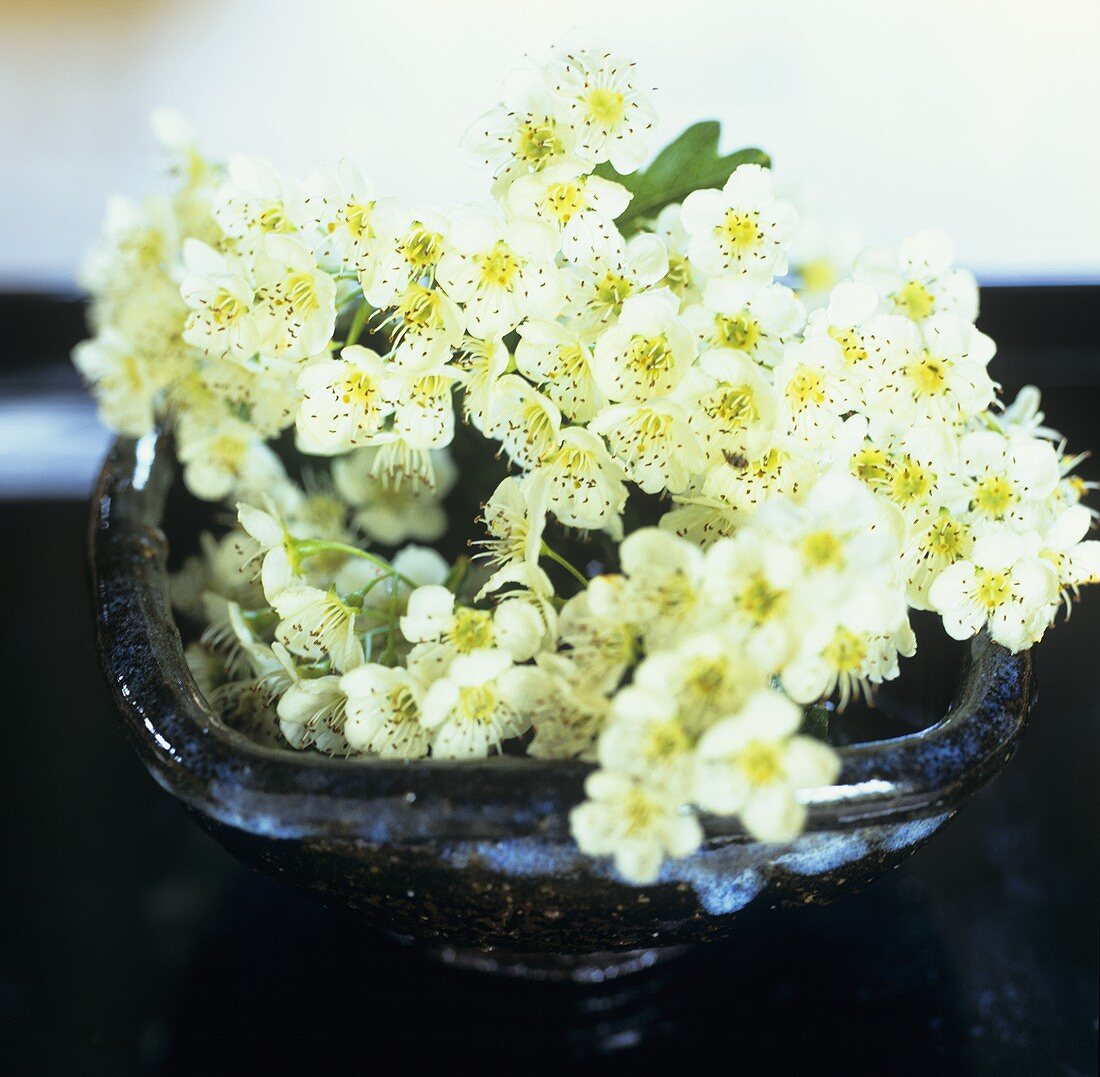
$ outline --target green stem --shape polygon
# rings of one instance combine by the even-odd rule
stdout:
[[[414,589],[419,585],[399,572],[386,560],[356,547],[343,543],[321,540],[304,539],[294,542],[299,555],[304,558],[323,552],[337,552],[367,560],[409,587]]]
[[[364,327],[370,312],[369,304],[364,302],[357,309],[348,332],[344,347],[356,344]]]
[[[542,554],[563,568],[582,584],[582,586],[587,587],[589,581],[577,568],[543,542],[541,549]]]

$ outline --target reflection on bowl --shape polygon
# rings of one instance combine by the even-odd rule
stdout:
[[[666,864],[657,883],[639,888],[622,882],[608,862],[581,855],[569,834],[568,811],[580,801],[588,764],[503,756],[479,762],[346,760],[258,745],[220,722],[192,681],[167,599],[166,540],[160,527],[174,468],[168,446],[151,438],[117,441],[103,469],[91,516],[90,550],[100,655],[121,715],[148,769],[162,786],[194,811],[200,823],[243,862],[361,915],[364,920],[469,966],[533,977],[597,979],[647,966],[685,944],[724,936],[737,913],[751,905],[819,903],[864,883],[911,854],[1008,761],[1024,728],[1032,695],[1031,655],[1011,655],[982,635],[970,644],[947,715],[923,730],[841,748],[842,771],[836,785],[807,791],[808,830],[792,843],[755,842],[734,818],[705,818],[706,841],[697,854]]]

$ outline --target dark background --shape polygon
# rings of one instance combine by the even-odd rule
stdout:
[[[1041,693],[1019,755],[943,832],[897,871],[832,906],[747,914],[731,942],[699,949],[659,970],[589,989],[495,980],[440,967],[238,866],[147,776],[123,737],[94,654],[84,556],[85,502],[38,497],[0,500],[0,657],[4,688],[0,758],[0,1072],[41,1074],[401,1072],[433,1065],[466,1072],[696,1070],[717,1060],[725,1071],[963,1074],[1092,1074],[1097,1067],[1097,976],[1100,879],[1097,868],[1100,599],[1090,594],[1036,655]],[[1031,380],[1043,386],[1047,417],[1079,450],[1100,442],[1100,348],[1093,338],[1100,288],[986,289],[980,325],[1001,344],[992,370],[1008,389]],[[68,349],[83,333],[80,304],[51,298],[0,296],[0,399],[72,400],[80,387],[63,363]],[[1081,470],[1094,480],[1100,471],[1090,459]]]

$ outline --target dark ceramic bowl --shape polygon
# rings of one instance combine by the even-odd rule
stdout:
[[[704,845],[695,855],[666,864],[657,883],[639,888],[622,882],[608,863],[581,855],[570,837],[567,814],[580,801],[588,764],[503,756],[476,763],[343,760],[260,746],[222,724],[197,690],[186,664],[166,593],[166,541],[160,526],[174,467],[169,446],[152,438],[117,441],[102,472],[91,516],[90,548],[101,661],[125,724],[153,778],[194,812],[199,822],[241,861],[361,915],[363,920],[471,965],[524,975],[595,978],[646,965],[683,944],[722,937],[749,903],[794,904],[824,901],[873,878],[911,854],[1006,764],[1025,725],[1033,690],[1030,655],[1012,655],[981,635],[970,644],[946,718],[908,735],[842,748],[843,769],[836,785],[807,791],[808,830],[791,844],[765,844],[748,837],[735,818],[706,818]]]

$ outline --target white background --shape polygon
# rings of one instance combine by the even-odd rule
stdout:
[[[294,171],[347,155],[359,160],[382,193],[445,204],[480,196],[485,178],[455,148],[466,125],[497,99],[502,75],[526,53],[538,54],[571,27],[581,24],[639,61],[642,81],[653,86],[662,121],[655,146],[696,118],[721,118],[726,148],[757,143],[772,152],[781,182],[868,237],[889,243],[926,224],[943,227],[955,238],[960,258],[986,279],[1100,280],[1100,3],[1095,0],[879,0],[652,2],[425,0],[380,4],[349,0],[179,0],[0,0],[0,287],[67,286],[113,190],[141,194],[153,177],[147,115],[158,104],[172,105],[191,117],[215,153],[257,152]]]

